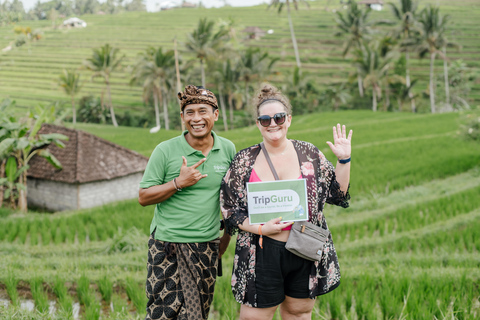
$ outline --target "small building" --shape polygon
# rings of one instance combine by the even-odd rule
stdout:
[[[170,10],[168,9],[178,8],[179,6],[179,4],[177,2],[173,1],[164,1],[160,3],[158,3],[156,5],[156,10],[154,11]]]
[[[253,39],[257,40],[266,35],[266,32],[260,28],[256,26],[249,26],[244,29],[241,31],[247,33],[248,37],[248,39]]]
[[[363,4],[375,11],[380,11],[383,9],[384,1],[380,0],[361,0],[363,1],[359,1],[358,4]]]
[[[196,8],[197,6],[196,4],[188,2],[184,2],[181,4],[181,8]]]
[[[51,144],[47,149],[61,162],[63,169],[57,170],[43,158],[36,155],[30,162],[30,168],[27,173],[27,197],[28,205],[44,208],[52,211],[73,210],[93,207],[116,201],[138,198],[139,185],[148,161],[148,158],[133,151],[83,131],[47,124],[40,129],[39,134],[54,133],[59,133],[68,137],[69,141],[64,141],[65,147],[61,148]]]
[[[86,27],[87,25],[88,24],[84,21],[76,17],[72,17],[63,21],[63,26],[68,27]]]

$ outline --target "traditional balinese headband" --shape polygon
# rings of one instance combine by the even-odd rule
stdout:
[[[208,90],[203,87],[199,87],[192,85],[188,85],[183,92],[178,92],[178,97],[180,101],[181,107],[182,112],[186,106],[190,104],[208,104],[212,106],[218,110],[218,105],[217,100],[215,96],[212,92]]]

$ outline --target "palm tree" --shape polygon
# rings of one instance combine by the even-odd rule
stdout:
[[[346,88],[346,84],[344,83],[340,83],[342,84],[333,84],[328,87],[322,94],[322,98],[328,101],[332,104],[333,108],[333,111],[338,111],[338,109],[340,105],[340,103],[345,104],[349,99],[350,101],[351,96],[348,92],[348,88]]]
[[[289,98],[295,114],[301,114],[314,112],[315,109],[318,105],[318,97],[320,93],[317,89],[315,82],[312,76],[308,74],[304,74],[296,65],[293,70],[288,70],[285,75],[284,83],[282,86],[282,90]]]
[[[80,80],[80,74],[75,71],[76,70],[71,70],[63,69],[63,73],[59,76],[59,84],[64,90],[66,94],[70,96],[71,100],[73,117],[73,124],[76,125],[76,118],[75,99],[74,101],[75,95],[79,93],[81,89]]]
[[[239,88],[238,84],[240,76],[240,73],[238,69],[238,65],[232,63],[230,59],[228,59],[225,61],[217,63],[215,72],[213,74],[218,87],[220,104],[222,109],[222,113],[224,125],[224,130],[227,131],[228,129],[228,125],[226,109],[225,104],[225,96],[227,97],[229,106],[230,122],[230,128],[233,129],[233,97],[236,91],[237,92]]]
[[[225,28],[220,28],[216,33],[214,30],[215,22],[207,20],[207,17],[199,20],[197,28],[191,34],[187,34],[187,40],[185,44],[187,51],[193,53],[200,60],[201,70],[201,76],[202,86],[205,86],[205,77],[204,64],[206,60],[217,55],[221,51],[225,49],[225,43],[228,39],[228,30]]]
[[[338,11],[336,20],[339,31],[334,35],[339,36],[346,36],[347,38],[344,44],[343,56],[345,57],[352,48],[360,50],[364,47],[364,41],[369,40],[371,31],[370,25],[367,21],[371,9],[360,9],[355,1],[349,0],[347,10],[345,15]],[[362,79],[358,70],[357,72],[357,78],[359,93],[362,98],[364,94],[363,91]]]
[[[372,110],[377,112],[377,97],[381,97],[382,91],[382,85],[389,81],[387,72],[390,67],[392,61],[395,53],[393,52],[388,53],[385,57],[382,57],[378,49],[367,46],[362,49],[357,49],[355,52],[355,64],[363,79],[363,85],[365,89],[371,87],[372,91]],[[389,77],[395,78],[398,76],[393,75]]]
[[[163,52],[162,47],[157,48],[149,47],[146,51],[139,56],[137,63],[135,66],[131,80],[131,84],[136,83],[141,83],[144,90],[144,98],[153,94],[155,113],[156,125],[160,128],[159,111],[159,101],[162,101],[163,105],[163,112],[165,125],[165,129],[169,130],[168,106],[167,99],[168,88],[172,86],[171,80],[175,79],[175,55],[173,50]]]
[[[395,18],[400,24],[395,33],[397,37],[403,40],[402,47],[405,53],[406,65],[406,87],[411,89],[411,83],[408,65],[409,61],[409,49],[415,44],[418,37],[418,32],[416,26],[417,23],[416,18],[416,11],[418,6],[418,2],[414,0],[398,0],[399,4],[398,8],[394,3],[389,3]],[[416,112],[416,107],[412,92],[408,90],[410,97],[412,112]]]
[[[441,49],[449,45],[449,44],[445,37],[446,27],[450,17],[447,15],[441,16],[437,7],[428,6],[422,10],[419,17],[419,21],[421,25],[421,34],[422,42],[419,46],[419,51],[420,57],[424,57],[428,52],[430,55],[430,75],[429,90],[431,109],[432,113],[436,113],[434,85],[434,63],[436,55],[439,54],[446,59]]]
[[[89,70],[93,72],[92,79],[96,77],[103,77],[106,87],[107,93],[109,100],[110,113],[111,115],[113,125],[116,127],[118,126],[115,116],[115,114],[111,98],[110,85],[110,78],[112,73],[118,68],[119,68],[125,56],[119,56],[119,49],[112,47],[108,44],[105,44],[104,46],[97,49],[93,49],[93,53],[92,57],[84,61],[84,66]],[[103,104],[103,98],[102,101]]]
[[[248,103],[249,99],[249,95],[250,83],[255,80],[259,82],[263,81],[265,76],[270,73],[275,62],[279,60],[279,58],[274,58],[269,56],[268,52],[262,52],[260,48],[249,47],[240,55],[239,66],[240,75],[239,80],[243,81],[245,86],[245,102]]]
[[[290,6],[290,2],[292,2],[296,11],[298,11],[298,2],[302,2],[306,4],[307,8],[309,5],[306,1],[302,0],[284,0],[286,1],[278,0],[272,0],[268,8],[272,7],[270,6],[277,7],[278,5],[278,13],[282,13],[281,12],[284,6],[285,5],[287,9],[287,14],[289,25],[292,41],[293,46],[296,60],[297,67],[301,69],[301,64],[299,55],[297,42],[295,36],[292,20],[291,15]]]

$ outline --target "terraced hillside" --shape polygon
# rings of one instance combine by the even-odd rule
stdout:
[[[347,111],[294,117],[289,133],[290,138],[311,141],[321,149],[331,161],[336,161],[325,142],[331,139],[331,126],[339,121],[354,130],[352,159],[351,206],[347,210],[329,206],[325,211],[338,253],[342,274],[342,283],[338,289],[317,299],[312,319],[478,319],[480,312],[480,167],[480,144],[461,139],[457,134],[459,114],[411,114],[373,113],[366,111]],[[20,315],[29,315],[31,319],[63,319],[74,314],[83,319],[98,319],[98,314],[102,314],[102,319],[142,319],[145,300],[142,286],[145,280],[146,244],[152,212],[152,207],[143,208],[134,200],[92,209],[51,214],[31,213],[24,215],[3,210],[0,216],[0,319],[18,319]],[[180,133],[175,131],[151,134],[145,129],[90,125],[80,125],[83,129],[148,155],[158,143]],[[230,272],[233,265],[233,240],[223,260],[223,276],[218,279],[211,319],[237,319],[239,307],[230,291]],[[260,141],[257,127],[248,127],[223,133],[240,149]],[[30,299],[37,313],[22,311],[21,304]],[[49,302],[56,307],[56,314],[47,316]],[[2,302],[10,306],[2,309]]]
[[[193,9],[182,9],[151,13],[127,13],[116,15],[87,15],[82,17],[89,25],[84,29],[51,29],[51,21],[22,21],[21,25],[43,30],[44,36],[41,40],[7,52],[0,53],[0,98],[9,97],[16,100],[18,105],[24,108],[58,100],[69,102],[68,97],[58,88],[57,79],[63,68],[76,68],[81,66],[83,60],[91,55],[92,49],[108,43],[119,48],[126,56],[123,70],[112,77],[112,95],[114,106],[122,113],[126,111],[137,112],[144,110],[141,94],[143,89],[128,85],[131,67],[136,55],[151,45],[172,49],[175,36],[179,42],[179,49],[183,50],[181,43],[196,25],[199,18],[222,19],[234,18],[238,27],[237,33],[241,37],[245,36],[239,31],[248,26],[256,25],[265,30],[273,29],[274,33],[256,41],[248,41],[245,45],[268,49],[271,55],[279,57],[280,61],[277,65],[277,72],[292,69],[295,64],[286,14],[278,15],[275,10],[266,11],[266,6],[241,8]],[[338,0],[329,5],[330,12],[325,11],[326,0],[310,2],[310,9],[300,5],[300,10],[292,14],[303,67],[305,71],[310,73],[320,85],[346,78],[352,69],[349,61],[342,58],[342,40],[334,37],[335,26],[333,9],[341,10]],[[448,55],[451,59],[462,59],[472,68],[480,67],[480,43],[478,39],[479,28],[476,18],[480,13],[480,3],[475,0],[448,1],[444,0],[428,0],[420,3],[440,4],[442,14],[450,14],[453,22],[448,38],[462,45],[461,51],[449,50]],[[411,64],[411,77],[420,79],[415,89],[418,94],[427,89],[429,59],[420,60],[413,58]],[[86,81],[79,97],[91,93],[99,97],[103,87],[101,80],[89,81],[91,74],[82,69],[82,79]],[[12,44],[15,38],[12,26],[0,27],[0,49]],[[371,13],[372,20],[391,19],[390,10]],[[480,83],[477,79],[471,95],[475,100],[475,105],[480,102]],[[441,72],[442,61],[436,60],[437,73]],[[182,59],[187,60],[192,57],[183,52]],[[275,77],[274,82],[282,77]]]

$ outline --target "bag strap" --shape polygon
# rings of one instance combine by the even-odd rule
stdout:
[[[267,151],[265,147],[263,142],[261,143],[260,144],[261,148],[264,153],[266,159],[268,163],[275,178],[275,180],[280,180],[271,160]]]

